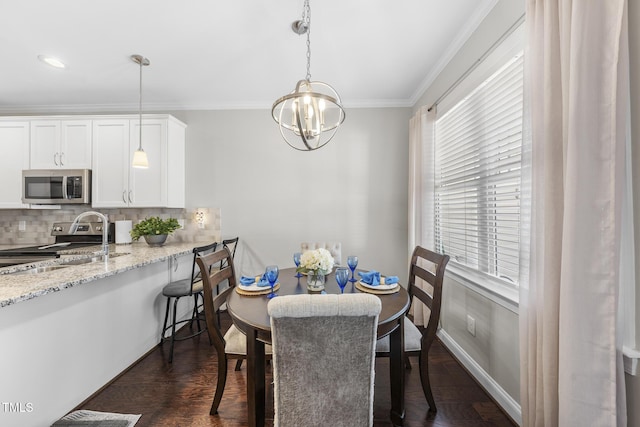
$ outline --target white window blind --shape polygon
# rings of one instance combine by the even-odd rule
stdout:
[[[435,238],[436,250],[449,255],[453,261],[473,269],[517,284],[519,271],[520,196],[520,184],[523,102],[523,55],[518,54],[435,122]]]

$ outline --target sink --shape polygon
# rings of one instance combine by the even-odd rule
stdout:
[[[9,274],[36,274],[50,272],[60,269],[68,268],[68,267],[76,265],[81,265],[100,262],[104,262],[104,255],[97,255],[95,256],[88,257],[66,261],[59,264],[36,267],[31,268],[26,270],[17,271]],[[109,255],[109,258],[114,258],[125,255],[129,255],[130,253],[117,252],[119,253],[113,253]]]
[[[36,274],[54,271],[68,267],[67,265],[50,265],[48,266],[44,266],[31,268],[26,270],[18,271],[12,274]]]
[[[104,262],[104,255],[99,255],[97,256],[77,259],[68,261],[64,261],[61,266],[63,267],[67,266],[76,265],[81,265],[91,263],[100,262]],[[115,258],[123,255],[127,255],[130,253],[111,253],[108,258]]]

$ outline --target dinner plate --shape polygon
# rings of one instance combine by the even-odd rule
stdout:
[[[263,286],[259,286],[257,285],[259,284],[255,283],[251,285],[236,284],[241,290],[249,292],[255,292],[259,291],[270,290],[270,285]],[[274,284],[274,287],[279,284],[276,281],[276,284]]]
[[[387,284],[371,285],[366,283],[361,280],[360,279],[359,284],[364,287],[375,290],[390,290],[395,288],[399,285],[397,282],[393,284]]]

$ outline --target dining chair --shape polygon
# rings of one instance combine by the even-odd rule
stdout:
[[[316,249],[321,248],[327,249],[331,254],[333,256],[335,265],[341,265],[342,258],[341,257],[341,242],[301,242],[301,252],[303,253],[307,251]]]
[[[409,270],[408,292],[413,305],[415,298],[428,307],[430,311],[428,323],[425,328],[419,329],[408,317],[404,319],[404,345],[407,358],[407,365],[409,369],[408,356],[418,356],[421,383],[425,397],[429,405],[429,411],[437,412],[435,401],[432,393],[429,376],[428,355],[429,350],[435,338],[439,322],[442,298],[442,292],[445,269],[449,259],[449,255],[442,255],[416,245],[411,258]],[[376,352],[377,357],[389,357],[389,335],[377,341]],[[425,282],[431,287],[430,292],[418,285],[416,279]]]
[[[192,338],[204,332],[200,325],[200,319],[198,298],[203,296],[203,289],[200,275],[200,271],[196,269],[196,259],[199,255],[214,252],[219,244],[216,242],[210,244],[193,248],[193,258],[190,278],[174,281],[169,283],[163,287],[162,293],[167,299],[164,322],[159,345],[161,345],[167,340],[171,340],[168,363],[172,363],[173,358],[174,342]],[[181,297],[190,297],[192,295],[194,299],[194,305],[190,319],[177,320],[177,308],[178,302]],[[183,323],[189,322],[189,327],[192,328],[194,320],[197,324],[197,332],[184,336],[176,337],[176,327]],[[170,306],[173,299],[173,307],[171,324],[167,325],[169,317]],[[171,328],[171,335],[167,338],[166,333]]]
[[[318,295],[304,294],[280,296],[269,301],[268,308],[271,323],[273,354],[272,364],[274,388],[274,427],[321,426],[346,427],[373,426],[373,414],[375,347],[378,319],[381,309],[381,301],[377,296],[365,293]]]
[[[227,331],[223,334],[218,315],[219,310],[225,303],[230,292],[234,292],[237,284],[235,269],[232,254],[226,246],[218,251],[198,257],[196,261],[201,273],[204,297],[204,310],[209,338],[217,353],[217,383],[213,401],[210,411],[211,416],[217,414],[226,382],[228,360],[235,359],[240,361],[246,358],[246,336],[232,324]],[[213,289],[223,281],[228,281],[229,285],[218,294]],[[265,345],[265,354],[268,359],[271,354],[271,346]],[[223,268],[218,268],[221,264]]]

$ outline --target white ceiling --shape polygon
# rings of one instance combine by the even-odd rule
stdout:
[[[12,113],[106,111],[138,110],[139,66],[130,60],[130,54],[143,54],[152,64],[143,69],[143,107],[145,111],[234,108],[270,108],[273,101],[293,89],[296,82],[306,76],[306,36],[298,36],[290,28],[291,23],[302,16],[303,0],[2,0],[0,8],[0,111]],[[346,107],[411,106],[493,6],[497,0],[311,0],[311,79],[325,81],[336,88]],[[50,67],[36,59],[42,54],[57,56],[68,65],[64,71]]]

